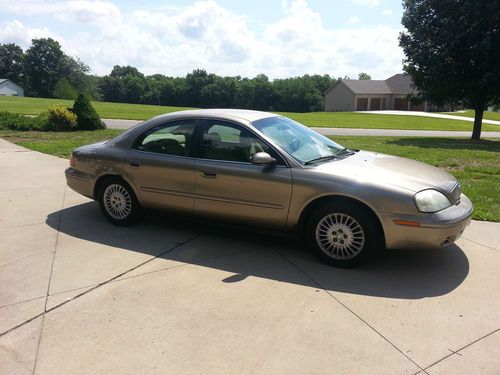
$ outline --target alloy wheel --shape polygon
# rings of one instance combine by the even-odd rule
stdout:
[[[363,249],[365,242],[365,234],[362,226],[352,217],[344,213],[332,213],[323,217],[317,224],[315,234],[316,241],[319,247],[326,255],[335,259],[344,260],[353,258],[359,254]]]
[[[103,202],[107,213],[114,219],[118,220],[122,220],[128,217],[131,212],[132,208],[132,200],[130,195],[126,188],[121,185],[117,184],[110,184],[105,190],[103,196]]]

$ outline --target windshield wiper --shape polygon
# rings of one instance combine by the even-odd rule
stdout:
[[[338,157],[335,155],[330,155],[326,156],[323,156],[316,158],[310,160],[304,163],[305,165],[309,165],[317,162],[329,160],[335,159]]]
[[[337,156],[352,155],[356,152],[347,148],[345,148],[343,149],[339,152],[338,151]]]

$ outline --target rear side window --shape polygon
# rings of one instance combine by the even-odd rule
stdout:
[[[191,152],[191,144],[193,137],[195,125],[195,120],[184,120],[158,126],[147,131],[138,138],[134,144],[133,149],[141,151],[149,152],[166,155],[181,156],[190,156]]]

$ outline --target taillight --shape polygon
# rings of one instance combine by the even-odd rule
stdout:
[[[69,162],[71,167],[75,167],[76,163],[76,160],[73,155],[72,155]]]

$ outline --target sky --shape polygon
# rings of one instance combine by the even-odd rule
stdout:
[[[109,74],[114,65],[133,65],[146,75],[159,73],[171,76],[183,76],[195,69],[204,69],[211,73],[227,76],[253,77],[262,73],[272,78],[283,78],[311,74],[328,74],[334,77],[356,77],[361,72],[366,72],[376,79],[385,79],[402,71],[403,52],[398,45],[398,36],[402,29],[400,22],[403,10],[400,0],[253,0],[249,1],[221,0],[124,1],[84,0],[0,0],[0,43],[15,43],[25,49],[30,46],[32,38],[49,37],[59,41],[65,53],[79,58],[90,66],[92,74],[103,75]]]

